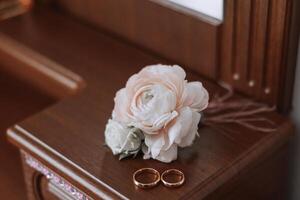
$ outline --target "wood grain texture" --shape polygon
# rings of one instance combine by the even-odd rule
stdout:
[[[294,43],[298,44],[300,19],[296,0],[258,0],[245,1],[239,0],[227,0],[225,4],[225,15],[221,33],[222,43],[221,41],[220,70],[221,74],[219,75],[220,79],[232,85],[236,90],[245,94],[253,98],[276,106],[280,112],[287,112],[290,107],[291,91],[293,79],[291,72],[295,69],[295,65],[297,48]]]
[[[290,199],[289,186],[288,182],[289,172],[289,165],[286,164],[289,163],[290,159],[289,154],[290,156],[290,150],[288,147],[289,143],[274,152],[269,152],[270,155],[267,157],[258,161],[258,165],[250,166],[242,170],[239,175],[235,177],[212,193],[207,197],[207,200],[219,199],[226,200],[240,199],[247,200],[263,200],[270,199],[275,200]]]
[[[250,27],[251,19],[251,12],[252,0],[247,0],[243,1],[236,1],[234,7],[234,24],[235,22],[234,30],[233,45],[234,43],[233,52],[234,57],[232,66],[234,70],[232,75],[239,75],[236,79],[234,84],[238,89],[245,88],[248,84],[248,75],[247,77],[248,69],[248,55],[252,49],[249,46],[250,42],[251,26]]]
[[[252,40],[249,47],[251,53],[249,56],[249,70],[248,85],[252,80],[254,84],[251,88],[248,93],[251,96],[256,96],[254,97],[260,96],[262,90],[264,90],[263,85],[263,78],[265,73],[264,68],[265,60],[266,60],[265,56],[267,40],[266,36],[269,10],[269,1],[254,0],[253,2],[251,26],[252,28]],[[249,85],[246,86],[249,88]]]
[[[27,82],[33,85],[41,90],[43,90],[54,98],[60,99],[65,97],[76,93],[83,88],[85,84],[81,77],[64,68],[58,64],[50,60],[45,57],[34,52],[21,45],[18,45],[18,48],[10,49],[10,46],[15,46],[14,41],[2,34],[0,34],[0,43],[4,44],[0,50],[0,62],[2,65],[2,69]]]
[[[56,0],[57,4],[77,17],[94,25],[124,38],[141,47],[152,51],[161,56],[190,68],[207,77],[219,81],[224,81],[235,87],[238,91],[256,99],[278,107],[279,111],[285,113],[289,111],[292,93],[293,73],[295,66],[298,40],[300,23],[299,8],[297,0],[247,0],[243,1],[237,0],[225,0],[225,15],[223,23],[216,21],[200,13],[195,12],[167,1],[157,0],[145,1],[129,0],[120,2],[103,0],[99,1],[92,0],[84,1]],[[280,76],[285,73],[285,77]]]
[[[236,90],[253,98],[277,107],[280,112],[288,113],[291,103],[293,79],[293,72],[295,68],[297,47],[299,35],[300,19],[298,1],[292,0],[226,0],[224,4],[224,22],[219,22],[204,15],[167,1],[159,0],[149,0],[145,1],[129,0],[120,2],[108,0],[90,0],[86,1],[56,0],[56,4],[78,18],[117,35],[137,45],[171,61],[181,64],[215,81],[224,81],[232,85]]]
[[[12,127],[8,132],[8,136],[11,142],[37,158],[44,164],[80,189],[95,198],[130,199],[166,199],[203,199],[236,176],[251,165],[255,165],[260,160],[286,143],[293,132],[293,126],[289,120],[274,112],[259,115],[275,122],[278,126],[276,131],[269,133],[263,133],[247,129],[234,124],[223,125],[225,129],[231,130],[231,132],[220,132],[208,127],[200,127],[201,136],[192,147],[180,150],[178,160],[170,164],[166,164],[151,160],[143,160],[140,155],[137,159],[120,161],[112,155],[109,149],[104,146],[104,129],[113,107],[113,98],[117,90],[123,87],[128,77],[148,64],[163,63],[170,63],[131,46],[109,37],[56,12],[46,9],[4,22],[0,26],[0,32],[16,42],[9,47],[19,49],[20,43],[35,52],[44,55],[79,75],[86,81],[87,87],[77,95],[68,98]],[[148,190],[141,190],[134,187],[131,178],[134,171],[143,167],[153,167],[161,171],[170,168],[179,168],[185,173],[187,180],[184,186],[173,190],[161,186]],[[224,92],[219,86],[186,69],[188,81],[201,80],[212,95],[217,93]],[[31,29],[23,29],[30,25]],[[43,41],[43,45],[39,44]]]
[[[147,1],[133,0],[120,1],[116,0],[87,0],[89,1],[58,0],[58,5],[79,18],[105,30],[115,34],[137,45],[169,60],[188,67],[201,74],[213,79],[216,77],[217,70],[218,36],[220,21],[180,6],[176,6],[174,3],[162,0]]]
[[[289,1],[283,0],[274,0],[269,3],[270,10],[268,30],[268,42],[266,47],[267,49],[266,55],[267,59],[266,64],[266,70],[264,76],[264,83],[263,87],[267,90],[269,87],[270,92],[266,94],[266,91],[260,91],[262,92],[261,98],[265,100],[270,103],[277,104],[278,98],[279,98],[278,93],[280,89],[279,81],[281,76],[280,71],[282,61],[283,57],[282,57],[284,49],[283,48],[284,36],[284,32],[286,24],[286,18],[287,2]]]

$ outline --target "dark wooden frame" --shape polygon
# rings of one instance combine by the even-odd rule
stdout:
[[[270,104],[271,105],[276,105],[281,112],[286,112],[290,109],[294,76],[293,72],[296,66],[300,22],[299,13],[299,2],[292,0],[247,0],[243,1],[239,0],[227,0],[226,3],[224,24],[222,26],[222,40],[220,64],[221,68],[220,79],[230,84],[238,90],[254,98]]]

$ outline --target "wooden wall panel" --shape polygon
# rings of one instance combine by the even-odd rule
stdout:
[[[240,92],[263,102],[277,106],[279,110],[285,112],[289,110],[291,102],[293,79],[293,72],[295,68],[298,39],[300,23],[299,4],[296,0],[225,0],[223,23],[219,21],[164,0],[126,0],[122,1],[114,0],[56,0],[57,4],[77,17],[89,22],[109,32],[121,37],[170,61],[190,68],[204,76],[213,80],[227,82]]]
[[[168,59],[172,62],[191,68],[201,74],[214,80],[216,75],[218,52],[217,48],[218,42],[218,36],[220,21],[182,7],[164,0],[149,0],[145,1],[137,0],[128,0],[124,1],[114,0],[57,0],[60,6],[77,16],[99,27],[124,38],[141,47],[149,50],[163,57]]]
[[[251,25],[250,27],[251,17],[251,5],[252,7],[251,0],[245,0],[243,1],[236,1],[234,12],[235,14],[234,18],[234,22],[237,26],[234,26],[234,36],[233,40],[235,40],[234,44],[233,53],[234,57],[233,62],[233,66],[234,71],[233,71],[235,78],[234,80],[237,82],[236,87],[240,89],[244,88],[247,84],[248,62],[249,61],[248,56],[251,51],[250,46],[249,48],[250,42],[250,34]]]
[[[235,10],[235,5],[233,0],[227,0],[225,4],[225,9],[224,18],[227,20],[224,20],[222,24],[221,43],[219,44],[221,49],[220,58],[219,76],[218,79],[225,81],[231,85],[232,85],[233,79],[233,75],[234,71],[233,64],[234,56],[233,52],[234,46],[234,39],[235,35],[234,28]]]
[[[262,91],[261,98],[266,101],[272,103],[277,104],[277,100],[278,90],[280,89],[279,80],[281,75],[280,70],[282,62],[283,50],[284,34],[286,19],[287,0],[272,0],[269,4],[270,8],[268,34],[268,40],[267,51],[265,55],[267,58],[266,66],[266,70],[264,76],[264,86],[265,90]]]
[[[296,20],[299,26],[299,18],[292,19],[288,17],[291,13],[293,4],[296,0],[227,0],[225,4],[225,17],[222,26],[222,33],[220,67],[220,79],[232,85],[237,90],[256,99],[267,103],[271,105],[276,105],[280,110],[284,111],[282,101],[283,96],[281,94],[282,87],[286,84],[283,80],[285,79],[284,69],[290,67],[295,68],[295,66],[287,66],[284,64],[285,60],[284,54],[289,48],[285,43],[290,40],[288,33],[290,32],[289,25],[292,20]],[[294,32],[294,37],[299,36],[299,29],[296,35]],[[291,96],[291,92],[285,94]],[[296,42],[298,39],[293,38]],[[290,75],[290,79],[294,78]],[[292,50],[297,52],[297,49]]]
[[[249,47],[251,51],[249,62],[248,86],[249,86],[248,94],[252,96],[260,96],[260,94],[263,89],[263,73],[264,75],[265,52],[267,49],[266,44],[267,38],[266,36],[269,10],[268,8],[269,0],[253,0],[252,9],[252,18],[251,23],[252,33],[252,40]]]

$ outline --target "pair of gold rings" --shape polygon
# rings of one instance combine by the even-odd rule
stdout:
[[[152,168],[143,168],[134,172],[133,177],[133,181],[136,186],[143,189],[150,188],[154,187],[159,184],[160,180],[164,185],[164,186],[172,188],[181,186],[184,182],[185,181],[185,177],[183,173],[179,170],[175,169],[169,169],[165,171],[160,175],[160,173],[156,170]]]

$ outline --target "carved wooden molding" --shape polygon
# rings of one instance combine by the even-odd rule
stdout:
[[[39,161],[28,154],[24,152],[22,152],[23,155],[25,159],[26,164],[37,171],[38,172],[45,176],[50,182],[52,184],[65,193],[71,197],[76,200],[92,200],[92,198],[87,195],[83,192],[78,189],[63,178],[55,173],[51,170],[39,162]]]
[[[293,0],[227,0],[226,2],[224,22],[222,26],[222,34],[220,66],[220,79],[229,83],[237,90],[257,99],[272,105],[277,105],[280,110],[288,110],[291,93],[290,91],[282,92],[284,86],[288,84],[292,87],[288,82],[293,82],[293,74],[291,73],[287,76],[288,71],[292,71],[295,67],[296,56],[287,58],[286,54],[297,52],[297,48],[290,49],[288,44],[292,39],[296,44],[298,40],[299,30],[292,30],[290,25],[295,19],[299,25],[299,16],[291,16],[296,12],[291,9],[297,2]],[[290,59],[291,64],[287,65],[287,59]],[[288,97],[289,99],[281,100]]]

